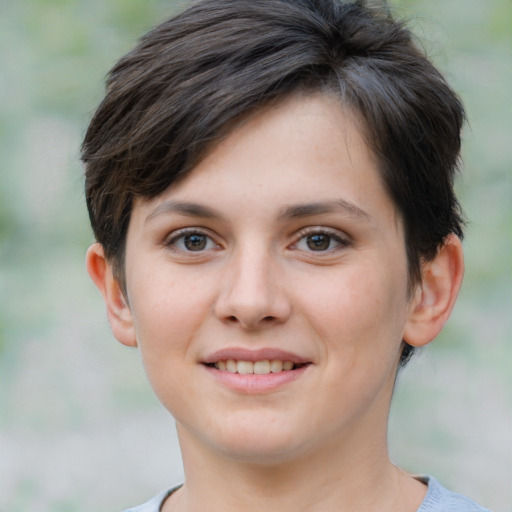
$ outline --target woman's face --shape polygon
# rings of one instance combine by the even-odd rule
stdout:
[[[379,177],[374,157],[365,144],[351,115],[340,108],[337,100],[325,95],[298,96],[253,116],[207,156],[185,179],[152,201],[136,201],[127,235],[126,262],[127,293],[136,337],[147,375],[158,397],[176,419],[181,436],[203,448],[239,460],[267,462],[285,460],[343,442],[364,442],[365,436],[385,436],[387,416],[403,334],[410,310],[407,291],[407,266],[402,223]]]

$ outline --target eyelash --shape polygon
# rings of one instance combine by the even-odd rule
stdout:
[[[213,244],[217,249],[219,246],[210,234],[198,228],[185,228],[172,233],[172,235],[164,241],[165,246],[177,252],[188,253],[193,253],[195,252],[199,253],[203,252],[205,248],[195,251],[184,248],[178,247],[177,242],[182,239],[184,244],[187,236],[191,237],[195,235],[201,237],[205,237],[207,243]],[[210,247],[205,250],[211,249],[210,250],[214,247]]]
[[[335,250],[344,248],[350,245],[350,240],[348,236],[343,236],[337,231],[321,227],[309,227],[300,231],[297,241],[292,244],[292,247],[297,248],[299,243],[309,237],[317,235],[329,237],[329,246],[324,250],[320,250],[316,251],[310,248],[309,249],[302,249],[306,252],[327,253],[331,254]],[[334,247],[330,247],[333,240],[338,245]]]

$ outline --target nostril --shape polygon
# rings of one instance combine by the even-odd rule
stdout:
[[[252,324],[252,322],[245,322],[241,320],[238,316],[234,315],[230,315],[225,318],[225,320],[229,323],[240,323],[245,326],[253,325]],[[277,317],[269,315],[262,318],[257,322],[255,322],[261,324],[259,325],[266,324],[271,324],[276,321]]]

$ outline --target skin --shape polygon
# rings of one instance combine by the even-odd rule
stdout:
[[[273,510],[416,511],[427,488],[395,467],[389,459],[387,448],[387,419],[403,339],[417,347],[432,341],[448,317],[462,279],[463,266],[461,244],[455,236],[448,237],[435,259],[423,266],[423,280],[411,296],[408,292],[407,264],[402,220],[381,182],[374,156],[364,142],[351,113],[342,110],[335,98],[325,95],[294,96],[279,106],[255,114],[207,156],[185,179],[152,201],[135,200],[127,237],[126,254],[127,297],[123,296],[98,243],[88,249],[87,270],[104,295],[113,332],[121,343],[139,348],[148,378],[157,396],[176,419],[187,483],[164,504],[164,510]],[[275,348],[292,352],[308,363],[293,381],[268,389],[248,386],[244,379],[236,389],[218,379],[218,372],[204,365],[215,351],[232,348],[251,350]]]

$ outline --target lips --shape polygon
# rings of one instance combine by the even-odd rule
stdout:
[[[241,348],[228,348],[216,352],[208,356],[202,363],[213,371],[218,370],[219,374],[238,376],[252,376],[255,378],[258,376],[280,376],[284,377],[284,374],[295,373],[295,371],[309,365],[310,361],[294,353],[272,348],[267,349],[249,350]]]
[[[274,348],[265,348],[253,350],[249,350],[244,348],[225,348],[208,355],[202,363],[210,365],[223,361],[231,360],[238,361],[247,361],[253,363],[266,360],[270,361],[275,360],[284,362],[288,361],[296,365],[302,365],[311,362],[310,360],[292,352],[282,350]]]

